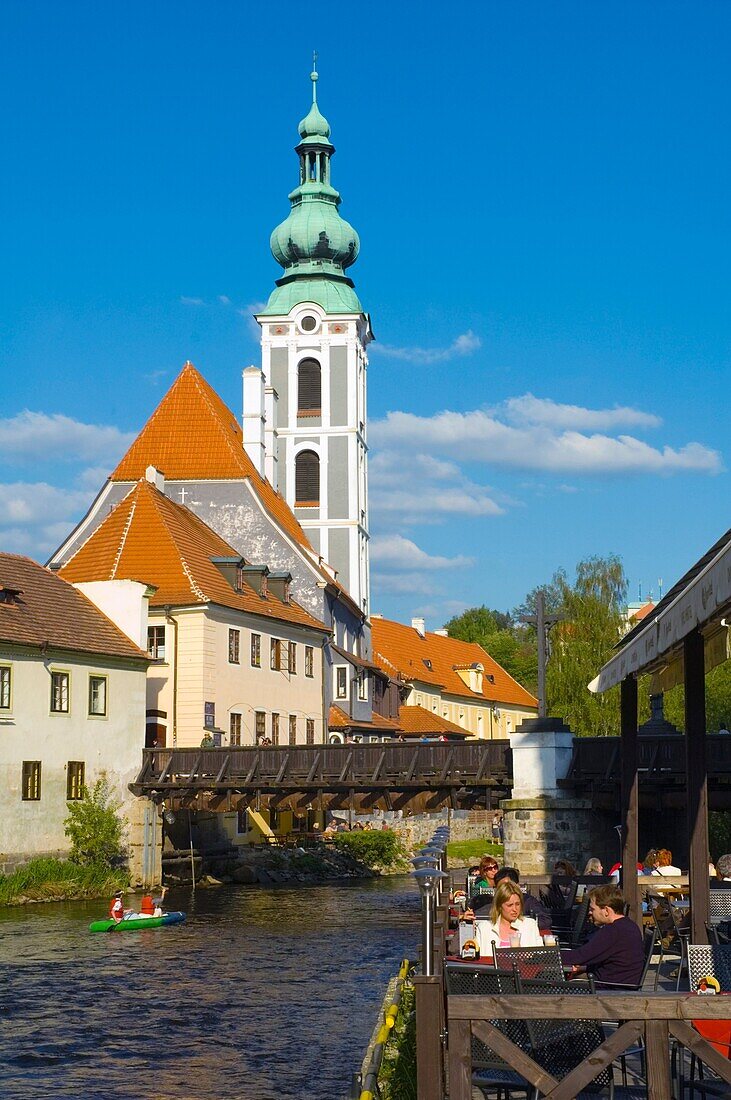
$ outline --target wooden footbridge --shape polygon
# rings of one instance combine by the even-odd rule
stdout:
[[[145,749],[142,769],[130,788],[135,794],[165,802],[169,808],[226,812],[245,809],[347,809],[366,813],[373,809],[402,810],[407,815],[438,810],[443,807],[492,809],[512,789],[512,761],[509,740],[476,741],[464,743],[404,742],[306,746]]]

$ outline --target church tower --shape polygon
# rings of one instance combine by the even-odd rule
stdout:
[[[337,572],[337,579],[366,616],[369,612],[369,591],[366,408],[367,346],[373,337],[370,324],[346,271],[359,255],[358,233],[339,215],[340,196],[331,183],[331,159],[335,151],[330,141],[330,129],[317,104],[317,71],[312,71],[312,107],[299,125],[299,184],[289,195],[290,215],[273,231],[270,243],[273,256],[284,270],[265,308],[256,318],[261,327],[262,369],[244,371],[244,443],[258,467],[284,496],[320,557]]]

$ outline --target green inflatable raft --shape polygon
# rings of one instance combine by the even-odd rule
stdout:
[[[98,920],[91,923],[89,927],[90,932],[109,932],[113,934],[120,932],[154,928],[182,923],[186,918],[186,913],[177,911],[164,914],[158,917],[141,917],[126,919],[116,922],[112,919]]]

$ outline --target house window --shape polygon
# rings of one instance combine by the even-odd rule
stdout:
[[[165,651],[165,626],[148,626],[148,654],[154,660],[164,661],[166,656]]]
[[[282,666],[282,644],[280,639],[271,639],[270,648],[270,666],[272,670],[281,670]]]
[[[338,666],[336,669],[336,698],[341,699],[347,698],[347,668],[344,666]]]
[[[102,717],[107,715],[107,676],[89,675],[88,715],[92,716]]]
[[[256,633],[251,633],[251,666],[259,668],[261,667],[261,635]]]
[[[304,662],[305,676],[312,678],[314,675],[314,651],[312,646],[305,646],[305,660]]]
[[[0,711],[9,711],[11,708],[11,667],[7,666],[0,666]]]
[[[229,722],[229,742],[231,746],[241,746],[242,714],[237,712],[231,712]]]
[[[315,723],[313,719],[306,719],[306,743],[309,745],[313,745],[315,740]]]
[[[288,661],[290,674],[297,674],[297,647],[295,642],[290,641],[288,644]]]
[[[296,715],[289,715],[289,745],[296,745],[297,727],[297,722]]]
[[[67,784],[66,797],[67,801],[74,801],[83,799],[83,792],[85,781],[85,763],[78,761],[69,761],[67,765]]]
[[[41,798],[41,761],[23,761],[22,768],[22,800],[27,801],[39,801]]]
[[[68,713],[69,709],[69,681],[70,677],[68,672],[51,672],[51,706],[50,708],[52,713]]]
[[[228,636],[228,657],[229,663],[240,664],[240,631],[237,629],[229,629]]]
[[[278,713],[273,712],[271,716],[271,735],[272,745],[277,746],[279,743],[279,739],[280,717]]]
[[[361,700],[367,700],[368,696],[368,677],[364,669],[359,672],[357,679],[358,681],[358,698]]]
[[[255,711],[255,724],[256,740],[258,742],[264,738],[266,734],[266,716],[264,711]]]
[[[295,457],[295,503],[306,506],[318,506],[320,499],[320,482],[319,459],[315,452],[308,450],[302,450]]]
[[[306,358],[301,361],[298,368],[298,414],[308,414],[312,415],[319,414],[321,409],[321,370],[320,363],[312,358]]]

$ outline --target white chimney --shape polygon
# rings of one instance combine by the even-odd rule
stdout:
[[[266,385],[264,399],[265,405],[265,476],[276,491],[278,487],[278,393],[272,386]]]
[[[165,487],[165,478],[164,473],[151,465],[146,468],[145,477],[148,482],[153,485],[162,493],[164,493]]]
[[[448,637],[449,635],[447,629],[441,628],[434,631],[433,633],[441,637]]]
[[[243,369],[243,446],[258,473],[264,476],[265,458],[265,386],[263,372],[253,365]]]
[[[412,628],[422,637],[426,636],[425,635],[425,618],[412,618],[411,623]]]

